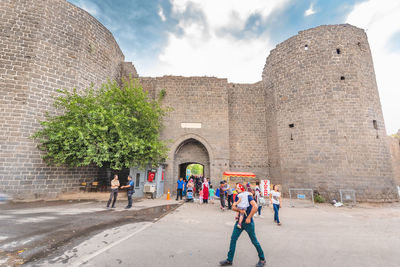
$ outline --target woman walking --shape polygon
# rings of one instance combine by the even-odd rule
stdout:
[[[273,190],[271,190],[270,197],[271,204],[273,204],[274,214],[274,222],[278,223],[277,224],[277,225],[281,225],[279,218],[279,210],[281,206],[282,201],[281,198],[281,192],[279,192],[279,188],[277,185],[273,185]]]
[[[120,185],[117,174],[115,174],[113,180],[111,180],[111,190],[110,197],[107,203],[107,207],[108,209],[110,205],[112,200],[113,200],[111,208],[115,208],[115,204],[117,197],[118,193],[118,189]]]
[[[206,178],[204,178],[204,181],[202,185],[203,195],[203,203],[207,204],[208,203],[209,193],[209,184]]]

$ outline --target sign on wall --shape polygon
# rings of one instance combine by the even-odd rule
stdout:
[[[200,123],[181,123],[181,128],[202,128],[202,124]]]

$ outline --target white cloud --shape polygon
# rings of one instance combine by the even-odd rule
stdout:
[[[165,22],[166,21],[166,17],[165,16],[162,8],[160,5],[159,9],[158,14],[162,21]]]
[[[313,4],[311,4],[309,8],[305,11],[304,16],[309,16],[315,14],[316,12],[313,8]]]
[[[86,11],[93,16],[97,16],[99,14],[99,10],[98,6],[94,3],[89,1],[79,0],[75,4],[81,8]]]
[[[180,19],[179,25],[183,30],[183,34],[168,33],[168,44],[159,56],[159,64],[154,68],[140,70],[141,75],[146,77],[146,73],[151,73],[152,76],[157,75],[211,76],[223,78],[228,78],[230,82],[255,82],[260,80],[266,57],[275,44],[265,35],[254,38],[249,37],[244,40],[238,40],[228,35],[221,35],[221,28],[240,31],[245,27],[246,20],[252,15],[259,14],[265,20],[273,12],[287,4],[288,0],[281,1],[277,0],[270,1],[258,0],[247,1],[237,0],[222,0],[218,1],[212,0],[172,0],[173,8],[173,16]],[[204,20],[196,20],[184,17],[184,12],[190,4],[204,13]]]
[[[376,77],[386,125],[386,129],[389,134],[395,133],[400,127],[400,75],[397,74],[400,67],[400,49],[396,51],[391,51],[389,43],[394,34],[400,32],[400,1],[396,0],[371,0],[357,5],[356,5],[353,11],[349,14],[346,22],[366,30],[368,37],[372,53],[375,69]],[[398,48],[400,44],[396,44]]]

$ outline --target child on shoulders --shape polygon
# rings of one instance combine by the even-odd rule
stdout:
[[[248,196],[252,194],[246,190],[242,184],[238,184],[236,188],[236,189],[238,193],[237,198],[238,196],[238,201],[235,202],[236,206],[239,211],[238,212],[237,218],[239,219],[238,222],[237,226],[238,228],[242,228],[242,224],[245,214],[247,217],[246,211],[250,204],[248,200]]]

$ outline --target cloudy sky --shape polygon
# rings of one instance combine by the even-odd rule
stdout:
[[[400,126],[400,0],[216,0],[67,0],[84,9],[94,16],[112,32],[125,55],[127,61],[132,61],[141,76],[181,75],[186,76],[213,76],[227,79],[231,82],[244,83],[251,83],[261,80],[261,73],[270,50],[277,44],[294,35],[299,31],[323,24],[349,23],[366,30],[372,51],[380,96],[388,134],[396,133]]]

